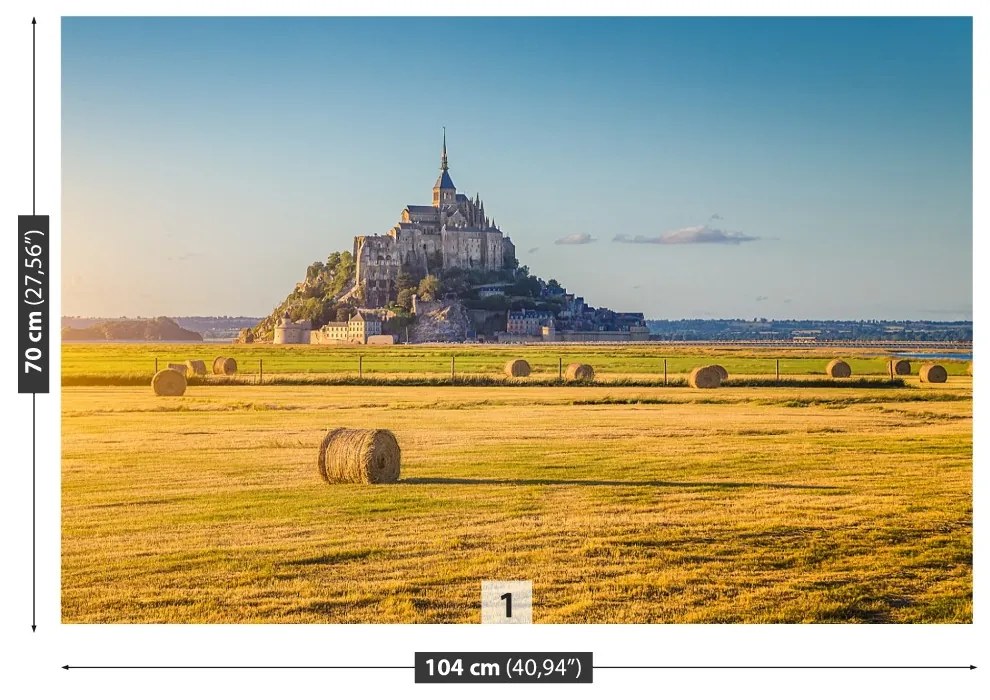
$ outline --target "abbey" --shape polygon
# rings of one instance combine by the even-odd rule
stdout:
[[[434,184],[432,205],[408,205],[402,211],[399,222],[385,234],[355,237],[353,254],[356,262],[356,288],[362,292],[364,307],[382,307],[396,299],[398,274],[404,269],[429,274],[451,268],[496,270],[515,266],[515,248],[511,241],[486,214],[483,202],[477,194],[473,199],[457,192],[448,169],[446,140],[444,135],[439,176]]]

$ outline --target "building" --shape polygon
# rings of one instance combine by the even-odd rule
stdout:
[[[512,285],[508,282],[497,282],[499,283],[494,283],[479,285],[474,288],[479,298],[485,298],[497,296],[502,296],[506,295],[506,289]]]
[[[274,329],[273,336],[273,344],[309,344],[311,339],[311,324],[309,320],[304,320],[293,322],[287,310]]]
[[[359,344],[368,344],[370,338],[380,336],[382,331],[382,320],[378,315],[363,310],[355,313],[347,322],[329,322],[318,330],[311,333],[311,344],[342,344],[346,343]]]
[[[355,236],[353,253],[356,264],[356,285],[366,306],[377,307],[385,306],[396,299],[398,275],[403,268],[428,274],[451,268],[497,270],[515,265],[515,247],[487,214],[479,194],[472,198],[457,192],[449,172],[445,137],[444,133],[439,175],[433,188],[432,204],[428,205],[408,205],[402,210],[399,222],[384,235]]]
[[[542,327],[551,323],[553,319],[553,314],[549,312],[532,310],[521,310],[519,311],[509,311],[507,315],[506,332],[511,335],[539,336],[542,335]]]

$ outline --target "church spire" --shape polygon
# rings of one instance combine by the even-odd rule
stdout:
[[[446,135],[444,126],[441,162],[441,172],[436,181],[433,191],[433,206],[438,207],[456,204],[456,188],[448,172],[448,163],[446,145]]]
[[[443,127],[443,142],[441,162],[441,171],[446,172],[448,169],[448,163],[445,132],[445,127]]]

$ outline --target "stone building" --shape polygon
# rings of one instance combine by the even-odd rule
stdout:
[[[288,311],[274,328],[273,344],[341,344],[346,343],[367,344],[372,336],[380,336],[382,332],[382,319],[377,315],[363,310],[357,312],[344,322],[329,322],[319,329],[312,329],[309,320],[292,322]]]
[[[402,210],[399,222],[385,235],[355,236],[353,253],[356,264],[356,284],[362,290],[365,306],[380,307],[394,301],[397,294],[397,278],[403,268],[429,275],[450,268],[497,270],[510,266],[515,260],[515,249],[509,237],[505,236],[486,212],[484,203],[477,194],[473,199],[457,192],[449,172],[445,137],[444,133],[440,172],[433,189],[432,205],[408,205]]]
[[[553,314],[549,312],[532,310],[521,310],[519,311],[509,311],[507,317],[506,332],[511,335],[519,335],[536,336],[541,335],[541,328],[553,320]]]
[[[274,329],[273,334],[273,344],[309,344],[311,339],[311,325],[309,320],[305,320],[293,322],[287,310]]]
[[[358,311],[345,322],[331,322],[311,333],[311,344],[341,344],[345,343],[362,344],[367,344],[372,336],[381,336],[382,326],[382,319],[375,314],[365,311]]]

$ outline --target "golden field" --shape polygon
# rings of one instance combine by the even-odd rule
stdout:
[[[726,387],[709,391],[675,387],[192,386],[181,398],[156,398],[147,386],[82,386],[63,388],[63,622],[85,622],[478,622],[482,579],[532,579],[535,623],[835,622],[972,622],[972,379],[956,375],[943,385],[920,385],[910,377],[905,388]],[[402,480],[392,485],[325,485],[315,471],[316,450],[326,429],[340,426],[389,428],[403,449]]]

